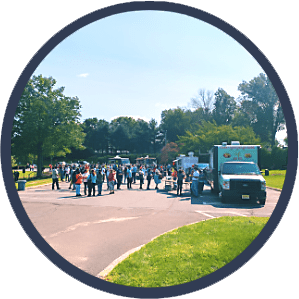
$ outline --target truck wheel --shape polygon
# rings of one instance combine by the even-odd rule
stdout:
[[[223,203],[227,203],[228,201],[228,200],[227,196],[225,196],[223,195],[223,191],[221,191],[221,202]]]
[[[226,197],[222,195],[221,200],[222,203],[227,203],[228,201],[227,202],[227,197]]]
[[[265,205],[265,203],[266,199],[259,199],[260,206],[261,205]]]

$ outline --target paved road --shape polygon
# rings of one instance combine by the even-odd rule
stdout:
[[[51,186],[43,186],[36,188],[29,188],[18,193],[26,211],[36,228],[43,237],[60,255],[79,268],[88,273],[96,276],[112,262],[128,251],[149,242],[155,237],[177,227],[204,220],[222,216],[271,216],[281,192],[267,189],[267,200],[265,206],[251,205],[222,204],[217,196],[213,195],[208,188],[204,190],[203,195],[196,201],[190,198],[189,192],[185,191],[183,197],[177,197],[175,192],[166,193],[159,190],[155,191],[152,183],[151,190],[139,190],[137,185],[132,184],[133,189],[128,191],[124,184],[121,190],[117,190],[114,195],[109,195],[105,183],[102,196],[90,197],[76,197],[74,191],[68,189],[68,183],[61,182],[61,190],[51,190]]]

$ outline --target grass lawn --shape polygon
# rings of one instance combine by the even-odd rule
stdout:
[[[19,171],[19,180],[21,180],[25,179],[25,180],[31,177],[31,178],[36,176],[36,172],[32,171],[27,171],[24,173],[21,171]]]
[[[284,180],[285,180],[286,170],[269,170],[269,176],[267,176],[263,175],[263,176],[266,180],[266,184],[269,188],[270,187],[281,189],[283,188]]]
[[[33,177],[36,173],[37,172],[27,171],[26,171],[24,175],[21,171],[20,173],[19,180],[27,180],[25,187],[25,188],[35,186],[47,184],[52,182],[52,178],[43,178],[39,179],[35,178],[30,180],[28,180],[28,178]],[[15,183],[16,189],[18,189],[18,185],[19,184]]]
[[[222,218],[213,219],[182,227],[160,236],[143,247],[120,263],[107,275],[106,280],[117,284],[135,287],[158,287],[171,286],[186,283],[197,279],[207,275],[226,265],[244,251],[257,236],[268,221],[269,217],[220,217]]]
[[[52,178],[48,178],[44,179],[37,179],[29,181],[26,182],[25,188],[30,187],[42,185],[50,183],[52,183]],[[16,189],[18,189],[18,185],[19,184],[15,183]]]

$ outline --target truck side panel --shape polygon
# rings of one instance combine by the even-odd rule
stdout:
[[[219,192],[218,175],[219,168],[218,153],[218,146],[214,146],[213,151],[213,167],[212,171],[213,177],[213,187],[214,191],[218,193]]]

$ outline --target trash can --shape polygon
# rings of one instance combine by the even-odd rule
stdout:
[[[18,182],[17,180],[18,186],[18,191],[22,191],[26,189],[25,188],[26,180],[19,180]]]
[[[269,170],[267,169],[265,169],[265,176],[269,176]]]

